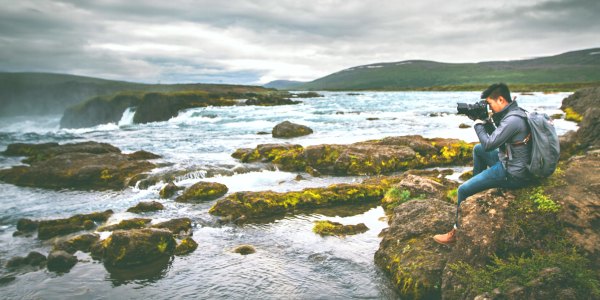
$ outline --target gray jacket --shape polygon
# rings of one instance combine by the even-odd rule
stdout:
[[[499,158],[508,174],[517,179],[526,180],[531,177],[526,166],[530,164],[531,148],[529,144],[523,145],[512,145],[521,142],[529,135],[530,131],[527,121],[527,116],[526,112],[519,108],[514,100],[500,112],[493,114],[493,122],[488,122],[485,124],[476,124],[474,128],[478,136],[480,142],[485,151],[489,151],[499,148]]]

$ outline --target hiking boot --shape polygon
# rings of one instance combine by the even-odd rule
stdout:
[[[455,242],[456,240],[455,233],[456,235],[456,230],[454,227],[451,231],[445,234],[442,234],[434,235],[433,238],[437,243],[444,244],[450,244]]]

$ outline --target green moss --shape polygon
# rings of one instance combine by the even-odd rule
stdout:
[[[157,248],[160,253],[164,253],[167,248],[168,244],[164,239],[160,239],[162,240],[157,244]]]
[[[393,187],[388,189],[382,200],[382,206],[387,210],[392,210],[396,207],[405,202],[411,199],[411,192],[407,190],[403,190]]]
[[[550,212],[555,213],[559,211],[561,205],[559,205],[546,195],[545,195],[542,187],[535,187],[530,193],[529,199],[533,201],[536,205],[537,209],[542,212]]]
[[[456,203],[457,201],[457,188],[450,190],[446,193],[446,196],[450,203]]]
[[[491,291],[497,287],[504,292],[516,285],[521,285],[527,288],[531,286],[532,281],[538,279],[542,271],[549,268],[559,268],[560,272],[544,280],[554,282],[557,286],[574,288],[578,299],[590,299],[600,297],[600,284],[598,280],[598,275],[588,268],[589,261],[573,249],[561,248],[551,251],[534,251],[532,255],[511,256],[504,260],[494,256],[492,263],[482,268],[474,268],[469,264],[462,262],[448,265],[456,273],[459,279],[466,287],[478,294]]]
[[[584,116],[582,116],[573,110],[573,108],[569,107],[568,107],[564,109],[565,113],[566,113],[565,120],[577,122],[578,123],[582,121],[583,117]]]

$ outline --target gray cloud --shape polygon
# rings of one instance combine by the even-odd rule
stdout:
[[[567,51],[598,46],[600,1],[592,0],[536,1],[416,1],[405,3],[390,0],[370,1],[349,0],[345,1],[332,0],[307,3],[295,0],[223,1],[160,0],[142,1],[118,1],[110,0],[88,1],[17,1],[0,0],[0,71],[48,71],[144,82],[222,82],[251,84],[277,79],[309,80],[356,65],[410,59],[427,59],[451,62],[470,62],[521,58],[556,54]]]

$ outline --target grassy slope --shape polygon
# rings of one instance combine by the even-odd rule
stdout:
[[[146,84],[109,80],[71,75],[44,73],[0,73],[0,106],[1,104],[0,116],[11,115],[25,115],[58,114],[62,113],[66,107],[80,102],[92,97],[102,95],[111,95],[117,92],[123,91],[168,92],[190,90],[202,90],[211,92],[264,92],[268,89],[252,86],[203,84]]]
[[[600,85],[600,48],[570,52],[554,56],[517,61],[469,63],[452,64],[418,60],[390,63],[382,63],[355,67],[338,72],[305,84],[298,88],[312,90],[459,90],[479,89],[495,82],[505,82],[511,85],[519,85],[522,89],[537,88],[541,90],[564,89],[571,90],[582,86],[593,85]],[[589,53],[599,52],[593,56]]]

